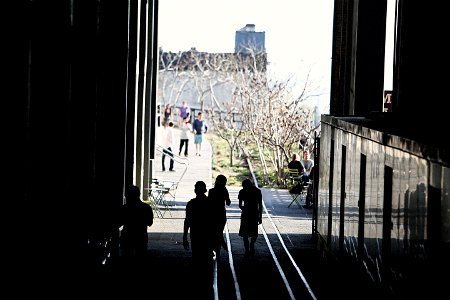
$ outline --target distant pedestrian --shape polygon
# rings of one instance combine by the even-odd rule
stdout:
[[[190,116],[191,110],[190,112],[190,107],[188,106],[186,101],[182,101],[182,104],[178,111],[179,112],[178,115],[180,119],[181,120],[185,120],[183,119],[187,118],[189,123],[190,123]]]
[[[169,169],[169,171],[175,171],[174,168],[174,164],[173,143],[174,136],[173,131],[173,122],[169,122],[164,124],[162,136],[163,149],[162,158],[162,171],[166,170],[165,164],[166,156],[169,156],[170,160]]]
[[[262,223],[262,194],[260,189],[253,185],[250,179],[244,179],[242,183],[242,188],[239,192],[238,196],[239,202],[239,207],[241,210],[241,221],[239,230],[239,234],[243,239],[245,251],[245,257],[253,256],[255,252],[255,245],[258,235],[258,225]]]
[[[173,121],[173,111],[171,106],[168,102],[165,107],[163,112],[162,113],[163,121],[163,125],[171,121]]]
[[[208,195],[209,200],[213,206],[213,217],[216,222],[215,227],[216,227],[215,232],[216,237],[214,243],[214,249],[217,259],[220,259],[220,253],[221,247],[227,251],[228,251],[227,244],[224,238],[223,232],[227,221],[225,205],[230,207],[231,201],[229,195],[228,189],[226,188],[227,178],[221,174],[216,177],[214,187],[209,190]]]
[[[193,130],[192,126],[189,122],[189,118],[187,117],[186,116],[180,126],[180,142],[179,151],[179,155],[180,157],[184,146],[184,156],[188,158],[188,150],[189,140]]]
[[[194,138],[194,142],[196,149],[196,154],[197,156],[201,156],[202,145],[203,139],[203,134],[206,134],[208,130],[208,127],[206,122],[203,118],[202,112],[199,112],[197,116],[197,120],[196,118],[193,123]]]
[[[205,182],[201,181],[197,181],[195,185],[194,190],[196,197],[188,201],[186,205],[186,212],[183,229],[183,245],[186,250],[191,249],[194,271],[193,289],[196,290],[197,298],[202,299],[213,299],[214,292],[213,287],[213,255],[214,225],[215,222],[211,213],[212,207],[206,194],[207,190]],[[190,244],[188,238],[188,232],[190,237]]]

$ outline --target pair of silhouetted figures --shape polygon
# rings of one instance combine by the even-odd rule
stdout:
[[[227,180],[224,175],[218,175],[213,188],[208,191],[208,196],[206,196],[207,189],[206,184],[202,181],[196,182],[194,190],[196,197],[187,202],[186,209],[186,216],[184,221],[183,236],[183,244],[185,249],[191,249],[195,275],[200,285],[197,290],[206,292],[201,297],[207,299],[213,299],[213,278],[214,254],[216,259],[220,259],[220,252],[221,248],[229,250],[224,239],[223,232],[227,220],[225,205],[229,206],[231,202],[228,191],[226,187]],[[239,206],[242,210],[241,217],[241,222],[239,234],[243,239],[245,250],[246,257],[253,255],[255,251],[254,245],[258,235],[258,226],[262,221],[262,195],[260,190],[252,184],[251,180],[245,179],[242,183],[242,188],[238,194]],[[190,235],[190,244],[188,238],[188,232]]]

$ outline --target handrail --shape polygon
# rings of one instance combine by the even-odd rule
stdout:
[[[155,148],[159,153],[163,154],[163,150],[164,150],[168,153],[172,154],[173,156],[174,161],[180,164],[186,165],[178,180],[179,183],[181,180],[184,176],[187,171],[189,164],[189,159],[186,157],[182,157],[178,155],[176,155],[173,151],[165,150],[166,149],[157,143]]]

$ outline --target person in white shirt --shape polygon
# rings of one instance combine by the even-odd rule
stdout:
[[[304,150],[303,153],[303,158],[300,162],[304,169],[302,176],[303,181],[305,182],[309,182],[311,173],[314,166],[314,162],[313,160],[309,158],[309,152],[306,150]]]
[[[312,198],[312,191],[311,186],[309,183],[312,178],[313,180],[313,173],[312,175],[314,165],[314,161],[309,157],[309,153],[306,149],[303,152],[303,159],[300,161],[303,167],[304,167],[304,171],[302,175],[302,179],[304,186],[308,186],[305,204],[305,205],[302,206],[305,208],[311,208],[313,199]]]
[[[186,116],[183,120],[180,126],[180,130],[181,130],[180,134],[180,138],[179,155],[180,157],[184,145],[184,153],[185,157],[188,157],[188,152],[189,138],[193,130],[192,126],[189,122],[189,117]]]
[[[173,132],[173,122],[170,121],[165,123],[163,128],[162,141],[163,145],[162,164],[162,171],[166,171],[165,164],[166,155],[170,157],[169,171],[175,171],[174,168],[174,155],[172,150],[173,148],[173,141],[174,137]]]

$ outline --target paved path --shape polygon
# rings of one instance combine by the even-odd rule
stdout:
[[[190,138],[188,164],[175,163],[174,168],[176,172],[162,171],[161,164],[161,153],[157,155],[154,162],[155,168],[154,178],[161,180],[168,180],[175,181],[179,180],[185,168],[187,169],[178,186],[175,199],[175,205],[170,207],[170,212],[166,211],[163,218],[155,218],[153,226],[149,227],[150,238],[149,247],[150,251],[174,251],[173,255],[190,255],[182,248],[182,236],[185,213],[185,207],[188,200],[195,197],[194,186],[196,181],[201,180],[205,182],[208,188],[213,187],[212,168],[212,148],[208,140],[208,135],[205,135],[201,156],[195,156],[195,146],[192,138]],[[311,218],[312,210],[299,209],[297,205],[288,206],[292,198],[286,189],[267,189],[263,188],[262,192],[267,214],[263,219],[267,222],[273,222],[278,229],[287,234],[291,233],[298,237],[309,240],[311,236],[312,227]],[[240,221],[240,211],[237,196],[240,187],[228,187],[232,202],[231,206],[227,207],[228,229],[230,234],[235,237],[238,246],[237,253],[243,252],[240,239],[237,235]],[[175,139],[174,148],[176,154],[178,154],[179,144],[179,130],[175,127],[174,132]],[[265,226],[269,232],[274,232],[270,227]],[[169,162],[166,157],[166,168]],[[311,242],[307,241],[308,247]]]
[[[217,288],[215,300],[242,299],[312,299],[316,299],[307,293],[298,270],[302,272],[319,300],[342,298],[351,299],[362,299],[349,297],[349,289],[343,287],[350,281],[354,286],[363,287],[363,283],[359,281],[362,277],[350,272],[350,268],[337,267],[322,260],[321,251],[316,251],[312,234],[312,210],[300,208],[295,204],[288,208],[292,198],[287,189],[278,189],[262,188],[264,206],[263,221],[259,228],[259,235],[256,243],[255,256],[249,260],[244,257],[244,249],[242,239],[238,234],[240,218],[237,196],[240,187],[228,187],[232,204],[227,208],[227,221],[225,233],[228,244],[228,251],[222,250],[220,259],[216,261]],[[166,299],[198,299],[198,279],[192,274],[191,252],[184,249],[182,244],[183,226],[186,202],[194,196],[194,183],[202,179],[211,189],[213,181],[211,168],[212,154],[211,147],[206,136],[201,157],[195,155],[195,149],[192,138],[189,145],[190,155],[186,164],[175,163],[176,172],[161,172],[161,153],[154,160],[154,179],[178,181],[183,174],[176,192],[175,203],[162,217],[154,217],[154,223],[149,229],[148,262],[138,264],[135,269],[128,270],[126,263],[122,268],[120,263],[111,269],[108,283],[115,292],[124,289],[130,299],[129,293],[144,294]],[[364,299],[383,299],[378,294],[364,284],[365,295]],[[175,128],[175,137],[174,150],[177,155],[179,144],[179,130]],[[123,278],[128,278],[130,284],[123,284]],[[281,278],[286,278],[287,285]]]
[[[189,141],[189,158],[177,157],[174,167],[175,172],[171,172],[167,171],[169,163],[168,157],[166,157],[166,171],[162,173],[161,160],[161,153],[157,152],[154,162],[154,173],[153,177],[161,180],[180,181],[175,196],[175,205],[170,207],[170,212],[164,212],[164,218],[155,218],[153,225],[148,232],[157,233],[161,233],[172,232],[181,234],[183,230],[183,222],[185,214],[184,210],[188,200],[195,197],[194,188],[195,181],[201,180],[205,182],[208,189],[213,187],[214,182],[212,176],[212,147],[208,140],[208,136],[206,133],[202,147],[202,156],[195,156],[195,148],[193,136]],[[297,219],[289,217],[297,216],[310,217],[312,211],[300,209],[294,204],[289,208],[287,208],[292,198],[286,189],[262,189],[265,202],[270,203],[269,212],[279,214],[274,217],[286,216],[286,222],[298,230],[298,224],[292,224]],[[227,217],[240,217],[240,212],[238,208],[233,206],[227,207]],[[174,128],[174,138],[175,136],[174,151],[178,155],[180,129]],[[241,187],[228,187],[233,202],[237,205],[237,193]],[[311,225],[310,219],[306,226],[303,233],[311,234]],[[157,133],[157,140],[160,140],[162,127]],[[174,240],[175,244],[180,240]]]

